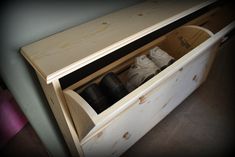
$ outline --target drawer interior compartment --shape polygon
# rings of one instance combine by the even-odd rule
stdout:
[[[83,141],[93,134],[98,130],[103,127],[107,124],[118,115],[121,114],[137,101],[141,101],[141,97],[137,97],[140,95],[139,89],[147,83],[156,77],[167,75],[167,71],[168,67],[155,76],[151,79],[123,98],[102,112],[98,113],[78,94],[85,88],[92,83],[99,83],[102,77],[109,72],[114,72],[124,84],[128,81],[126,77],[126,72],[130,66],[134,63],[135,57],[145,54],[146,56],[149,52],[149,50],[157,46],[168,53],[168,54],[172,56],[177,60],[169,67],[172,67],[184,56],[189,52],[212,36],[214,34],[208,30],[198,26],[183,26],[157,39],[134,51],[95,72],[74,84],[63,90],[65,97],[68,106],[80,140]],[[152,84],[149,86],[153,86]]]

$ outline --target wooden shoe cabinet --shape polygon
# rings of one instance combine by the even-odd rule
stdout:
[[[234,18],[231,11],[231,6],[217,1],[171,1],[160,0],[156,1],[147,1],[136,5],[110,14],[78,26],[53,35],[41,40],[23,47],[21,51],[26,60],[30,63],[35,70],[40,81],[41,85],[67,144],[73,156],[119,156],[144,135],[168,114],[188,96],[205,81],[213,61],[216,53],[219,49],[220,44],[225,41],[235,27]],[[94,82],[99,83],[100,79],[107,73],[111,71],[117,74],[120,79],[124,82],[128,81],[126,78],[126,72],[129,66],[134,63],[134,58],[142,54],[147,54],[149,50],[155,46],[158,46],[176,59],[174,63],[146,82],[104,111],[98,114],[94,110],[75,90],[81,90],[88,85]]]

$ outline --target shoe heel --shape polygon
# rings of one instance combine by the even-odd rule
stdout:
[[[128,90],[126,88],[119,79],[113,72],[109,72],[111,73],[106,74],[102,79],[100,83],[100,86],[105,93],[109,96],[109,100],[113,103],[117,102],[119,100],[124,97],[124,96],[128,94]]]
[[[104,94],[100,89],[97,84],[94,83],[90,85],[83,90],[80,94],[90,105],[97,113],[100,113],[106,109],[110,106],[108,102],[108,100],[106,96]]]

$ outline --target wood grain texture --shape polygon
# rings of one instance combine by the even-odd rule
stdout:
[[[69,108],[75,126],[80,140],[82,140],[83,137],[87,135],[90,130],[95,126],[95,121],[94,123],[93,117],[97,116],[97,114],[88,103],[75,92],[72,90],[65,90],[64,93],[68,108]]]
[[[184,0],[180,1],[168,1],[161,0],[157,1],[148,1],[120,11],[111,14],[94,20],[54,35],[31,44],[22,48],[21,51],[24,56],[47,83],[51,83],[54,79],[58,79],[102,57],[144,36],[169,24],[210,4],[214,2],[214,0],[206,1],[207,0],[189,1]]]

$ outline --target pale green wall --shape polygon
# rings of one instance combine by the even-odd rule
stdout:
[[[60,2],[55,1],[51,2],[20,1],[12,3],[6,3],[2,6],[1,21],[1,25],[0,64],[0,74],[8,87],[13,94],[21,108],[27,117],[51,155],[55,157],[62,156],[64,157],[68,155],[67,147],[65,147],[63,139],[53,116],[34,72],[32,68],[26,63],[19,52],[19,48],[30,43],[65,29],[85,22],[118,9],[132,5],[140,1],[140,0],[123,1],[119,0],[106,1],[102,0],[103,1],[80,1],[72,2],[68,1]]]

